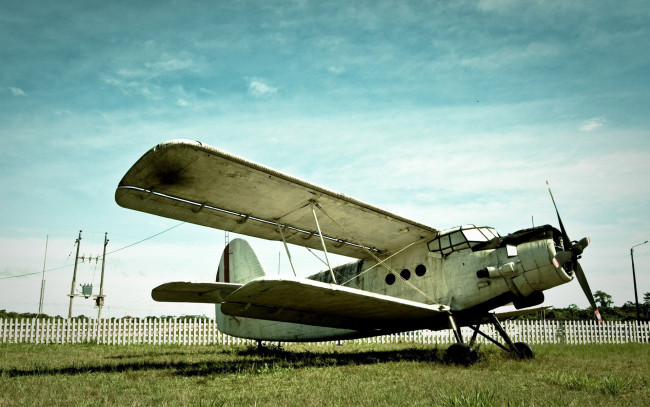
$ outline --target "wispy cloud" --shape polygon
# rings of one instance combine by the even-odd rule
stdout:
[[[141,95],[148,99],[153,100],[163,98],[164,88],[160,85],[158,79],[179,71],[189,71],[194,72],[198,71],[192,59],[186,58],[163,58],[157,61],[143,63],[133,66],[120,68],[116,70],[103,79],[104,82],[120,89],[125,95]]]
[[[342,73],[345,72],[345,67],[341,66],[330,66],[329,68],[328,66],[328,71],[337,75]]]
[[[157,76],[165,73],[175,71],[182,70],[186,70],[192,68],[194,64],[192,60],[186,59],[180,59],[173,58],[169,59],[145,64],[145,67],[149,69],[149,73]]]
[[[249,80],[248,93],[253,96],[257,98],[261,98],[270,96],[277,93],[277,88],[273,87],[267,83],[264,79],[254,77]]]
[[[105,83],[116,87],[120,89],[124,94],[129,96],[136,95],[140,95],[145,97],[148,99],[157,99],[156,94],[157,87],[151,85],[144,81],[132,80],[127,80],[117,77],[119,78],[105,78],[104,81]]]
[[[485,69],[492,69],[519,64],[528,64],[532,61],[547,60],[555,57],[561,54],[563,48],[561,44],[537,42],[520,45],[509,45],[502,47],[497,46],[485,47],[490,50],[484,52],[482,51],[476,53],[469,57],[463,57],[460,61],[461,66]]]
[[[9,89],[15,97],[16,96],[26,96],[26,94],[22,89],[14,87],[9,87]]]
[[[597,118],[592,118],[583,122],[580,127],[580,131],[587,132],[593,131],[605,125],[606,124],[606,120],[604,118],[600,117],[595,117]]]

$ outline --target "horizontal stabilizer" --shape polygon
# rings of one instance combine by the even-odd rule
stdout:
[[[242,284],[228,283],[210,283],[171,282],[160,285],[152,290],[152,297],[155,301],[162,302],[179,302],[202,303],[210,303],[214,304],[223,302],[226,297],[242,286]]]
[[[338,328],[360,330],[387,329],[385,330],[416,329],[435,325],[434,319],[441,317],[447,320],[446,312],[449,308],[439,304],[426,304],[369,292],[361,290],[299,278],[267,276],[253,280],[230,295],[221,306],[221,311],[227,315]]]

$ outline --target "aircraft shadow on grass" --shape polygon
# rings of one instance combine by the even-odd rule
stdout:
[[[61,367],[36,367],[29,369],[8,368],[0,370],[0,377],[17,377],[51,375],[70,375],[100,373],[116,373],[153,370],[168,370],[172,375],[185,376],[204,376],[218,374],[254,374],[271,372],[286,369],[299,369],[313,367],[327,367],[351,365],[369,365],[396,361],[403,362],[414,362],[445,363],[437,348],[429,349],[410,349],[386,351],[373,351],[349,353],[330,352],[316,353],[306,351],[302,352],[292,352],[277,348],[265,348],[261,349],[252,348],[235,352],[236,360],[217,361],[213,360],[192,362],[140,361],[117,363],[78,365],[74,363]],[[137,357],[144,357],[182,355],[186,353],[180,352],[166,352],[161,354],[149,353],[145,355],[126,355],[123,359],[131,359]],[[123,357],[109,356],[108,359],[119,359]],[[187,352],[186,355],[196,355],[196,352]]]

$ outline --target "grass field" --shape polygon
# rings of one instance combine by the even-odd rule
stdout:
[[[543,406],[551,405],[600,406],[650,406],[650,346],[641,344],[611,345],[542,345],[534,347],[537,357],[531,361],[512,360],[494,346],[482,346],[480,362],[470,367],[447,365],[441,361],[444,348],[403,345],[359,345],[347,344],[342,346],[288,345],[285,350],[273,349],[260,353],[255,348],[216,346],[137,346],[0,344],[0,406],[126,405],[255,406],[337,406],[360,405],[421,406]]]

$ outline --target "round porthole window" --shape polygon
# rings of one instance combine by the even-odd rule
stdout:
[[[400,272],[400,276],[405,280],[408,280],[410,278],[411,274],[410,270],[406,269],[404,269]]]
[[[424,275],[425,274],[427,270],[425,266],[421,264],[417,266],[415,270],[416,275],[420,277]]]
[[[391,285],[395,283],[396,279],[395,275],[391,273],[390,273],[386,275],[385,280],[386,284]]]

